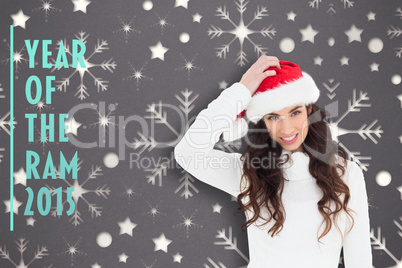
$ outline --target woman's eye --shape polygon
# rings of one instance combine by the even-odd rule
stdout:
[[[299,113],[300,115],[300,111],[296,111],[292,114],[298,115]],[[297,113],[298,114],[296,114],[296,113]]]
[[[267,119],[272,121],[276,119],[272,119],[277,117],[276,116],[272,116]]]

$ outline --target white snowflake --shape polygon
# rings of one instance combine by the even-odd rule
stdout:
[[[214,245],[223,245],[225,250],[233,250],[249,264],[249,260],[245,254],[238,248],[237,241],[237,237],[234,237],[232,231],[232,226],[229,226],[229,230],[227,236],[225,228],[222,229],[217,231],[218,234],[214,237],[221,240],[219,241],[214,242]]]
[[[41,115],[42,111],[53,110],[55,110],[55,108],[51,106],[46,104],[45,98],[42,98],[38,103],[30,106],[25,109],[37,110]]]
[[[372,241],[371,243],[373,247],[374,250],[380,250],[384,252],[387,255],[394,261],[396,265],[392,266],[388,266],[386,267],[394,268],[398,268],[402,267],[402,259],[398,259],[398,257],[393,254],[390,249],[387,248],[386,242],[386,238],[381,235],[381,228],[379,225],[377,228],[377,237],[375,234],[374,228],[371,229],[370,236]],[[400,230],[402,229],[400,224],[395,221],[393,222],[398,226]],[[399,235],[402,237],[401,233],[399,230]],[[400,220],[402,220],[402,217],[400,217]]]
[[[20,68],[21,70],[20,64],[24,63],[28,63],[29,59],[25,58],[24,51],[26,50],[25,45],[19,50],[14,50],[13,55],[14,71],[15,73],[19,73]],[[8,53],[6,58],[2,60],[3,63],[8,64],[10,61],[10,44],[5,40],[7,39],[3,39],[3,41],[7,47],[8,49]],[[18,79],[18,75],[14,78]]]
[[[178,211],[183,220],[182,223],[178,224],[173,226],[173,228],[177,227],[182,228],[180,227],[185,227],[186,229],[186,237],[189,238],[189,236],[190,228],[194,227],[198,227],[203,228],[203,226],[198,224],[194,222],[194,215],[195,215],[197,211],[196,209],[194,213],[192,213],[190,217],[186,217],[183,212],[179,208]]]
[[[134,29],[133,23],[135,16],[134,17],[131,21],[127,23],[123,21],[121,17],[119,15],[118,18],[121,24],[120,28],[117,30],[113,31],[113,33],[124,33],[124,38],[126,43],[128,43],[129,36],[132,32],[141,33],[140,31],[135,28]]]
[[[394,38],[392,37],[397,37],[402,36],[402,29],[398,27],[391,25],[391,29],[388,29],[387,31],[387,35],[390,36],[390,39]],[[401,58],[402,58],[402,45],[398,47],[396,47],[394,48],[396,57]],[[401,7],[400,7],[396,9],[396,13],[395,16],[400,17],[398,18],[402,19],[402,11]]]
[[[249,28],[254,21],[262,19],[264,16],[268,16],[266,7],[257,7],[257,12],[255,12],[252,20],[246,24],[243,19],[243,14],[247,8],[246,7],[249,1],[245,2],[245,0],[239,0],[236,2],[237,9],[240,13],[240,20],[238,24],[235,24],[230,17],[228,11],[226,11],[226,6],[217,8],[217,12],[216,16],[220,16],[221,19],[229,21],[234,27],[234,29],[226,30],[222,30],[221,28],[212,26],[212,29],[208,29],[208,35],[211,35],[211,39],[215,37],[219,37],[223,34],[230,34],[235,36],[231,39],[229,43],[225,44],[217,49],[216,55],[220,58],[226,59],[226,53],[228,52],[231,45],[236,39],[239,40],[240,46],[240,50],[235,61],[238,65],[243,66],[249,62],[246,57],[247,55],[244,50],[244,43],[245,39],[249,41],[253,46],[254,50],[257,54],[257,58],[258,56],[265,55],[268,48],[255,43],[249,36],[251,34],[258,33],[265,37],[273,38],[276,33],[275,29],[271,25],[267,27],[264,27],[260,30],[253,30]]]
[[[97,127],[98,125],[99,135],[99,140],[102,146],[106,144],[106,134],[108,134],[108,128],[112,125],[113,125],[113,129],[118,126],[115,122],[115,116],[113,116],[113,114],[117,108],[118,104],[118,103],[109,104],[106,112],[105,102],[99,102],[99,105],[91,104],[92,107],[94,107],[93,110],[96,110],[97,116],[98,116],[95,122],[90,124],[87,128]]]
[[[105,60],[100,63],[96,63],[90,62],[95,55],[103,53],[105,50],[109,49],[107,40],[97,40],[96,44],[92,53],[88,57],[83,56],[83,60],[85,64],[85,68],[82,68],[78,63],[76,68],[69,76],[56,81],[57,86],[56,88],[57,90],[66,92],[67,88],[70,84],[71,79],[77,72],[80,77],[80,83],[74,96],[81,100],[85,99],[90,95],[87,90],[87,86],[85,86],[84,81],[84,77],[86,73],[94,79],[94,84],[97,88],[97,92],[104,91],[108,89],[108,81],[104,80],[100,77],[96,77],[90,70],[90,68],[100,67],[104,70],[108,70],[111,74],[116,67],[116,63],[113,59]],[[89,36],[86,32],[82,31],[75,35],[75,39],[79,40],[86,44]],[[72,56],[70,49],[70,47],[64,39],[63,44],[66,54]],[[51,72],[63,68],[63,64],[57,68],[55,66],[56,61],[52,59],[53,63]],[[59,40],[58,47],[60,47],[61,43]],[[72,62],[68,65],[72,68]]]
[[[149,105],[146,111],[151,115],[144,117],[147,118],[158,124],[164,124],[171,132],[179,138],[180,134],[169,122],[167,116],[167,112],[163,110],[164,106],[160,100],[158,104],[153,103]],[[170,164],[174,159],[173,153],[168,160],[152,168],[146,168],[145,171],[153,173],[151,175],[147,175],[147,182],[155,185],[158,179],[158,186],[161,187],[162,183],[163,177],[167,175],[167,170]],[[193,102],[198,98],[199,94],[192,96],[193,92],[187,89],[181,92],[181,96],[175,94],[176,99],[182,104],[178,108],[184,113],[185,121],[185,125],[188,125],[189,118],[189,114],[194,108]],[[150,135],[146,137],[142,134],[143,133],[139,131],[137,132],[140,137],[140,139],[135,138],[134,142],[132,144],[135,150],[139,150],[138,154],[140,155],[146,150],[150,152],[157,146],[167,144],[161,141],[157,141]],[[196,189],[192,184],[194,180],[191,180],[189,177],[184,179],[186,181],[182,183],[186,185],[186,186],[191,185],[192,189]]]
[[[63,237],[67,247],[67,250],[64,251],[60,254],[66,255],[70,255],[71,261],[70,265],[74,267],[74,263],[75,259],[78,255],[82,255],[86,256],[88,254],[79,250],[78,245],[79,245],[81,241],[81,237],[75,244],[71,244]]]
[[[195,58],[197,57],[198,53],[197,53],[191,61],[186,60],[182,54],[180,52],[181,57],[182,57],[184,62],[183,66],[175,69],[176,71],[179,70],[187,70],[187,79],[190,80],[190,76],[192,71],[196,70],[200,70],[202,71],[204,69],[195,66],[194,63]]]
[[[29,262],[25,263],[24,258],[24,253],[27,248],[27,244],[30,242],[24,238],[20,237],[17,242],[16,240],[15,243],[17,244],[17,248],[20,253],[20,258],[19,262],[12,260],[10,256],[9,252],[6,247],[6,244],[5,246],[0,248],[0,255],[3,259],[7,259],[15,268],[29,268],[32,263],[36,260],[41,259],[44,257],[49,255],[48,251],[46,246],[40,246],[38,245],[33,257]],[[49,266],[49,268],[53,267],[52,264]]]
[[[34,136],[38,136],[39,137],[32,142],[29,143],[36,144],[41,144],[42,146],[42,155],[45,155],[49,150],[48,148],[49,146],[58,145],[59,143],[56,138],[53,142],[50,142],[49,139],[49,133],[47,130],[45,133],[45,138],[43,142],[41,137],[42,133],[39,128],[35,125],[34,126]]]
[[[163,213],[158,210],[158,208],[159,204],[155,205],[157,206],[152,206],[152,205],[148,203],[148,200],[147,202],[149,207],[150,208],[148,212],[141,214],[144,215],[151,215],[153,220],[153,224],[155,224],[155,220],[156,218],[159,214],[167,216],[166,215],[166,213]]]
[[[10,116],[10,111],[8,111],[5,115],[0,118],[0,130],[2,129],[10,135],[10,130],[11,124],[9,116]],[[17,123],[14,116],[13,125],[13,129],[15,129],[15,126]]]
[[[375,139],[373,135],[378,136],[376,137],[381,138],[381,134],[383,131],[379,125],[376,129],[372,129],[379,120],[374,120],[370,125],[364,124],[358,129],[346,129],[339,127],[340,122],[348,115],[353,112],[360,112],[360,108],[371,107],[371,104],[363,102],[369,100],[368,93],[360,91],[358,99],[354,88],[353,91],[353,98],[348,101],[348,107],[346,111],[335,120],[329,119],[329,123],[333,140],[335,141],[345,149],[349,156],[349,160],[356,162],[364,171],[367,171],[368,163],[363,163],[362,160],[369,160],[372,158],[368,156],[366,157],[360,155],[360,152],[356,151],[352,151],[348,150],[346,146],[339,141],[339,137],[346,134],[358,134],[361,138],[365,140],[368,138],[375,144],[377,144],[377,140]]]
[[[48,17],[51,12],[59,12],[62,10],[57,8],[52,5],[53,1],[54,0],[38,0],[41,2],[41,6],[38,7],[32,10],[32,12],[44,12],[45,14],[45,22],[48,22]]]
[[[150,78],[144,75],[144,73],[145,67],[148,62],[145,62],[143,66],[139,69],[136,69],[130,61],[129,63],[131,71],[131,75],[126,78],[128,80],[132,80],[133,78],[136,82],[136,86],[137,86],[136,90],[139,91],[139,85],[141,80],[153,80],[153,78]]]
[[[164,17],[163,18],[160,16],[155,12],[155,13],[158,18],[158,22],[150,26],[158,26],[160,27],[162,32],[161,34],[162,34],[163,36],[165,27],[170,26],[174,27],[174,25],[170,24],[167,19],[169,15],[172,10],[173,9],[169,10],[168,15],[167,15]]]
[[[106,199],[110,193],[110,189],[106,184],[93,190],[86,188],[84,188],[85,184],[91,180],[96,180],[99,176],[103,175],[101,166],[95,165],[97,166],[92,165],[87,177],[82,183],[79,182],[81,177],[79,174],[77,179],[73,179],[74,183],[72,184],[66,179],[62,180],[70,187],[74,188],[72,195],[75,205],[75,210],[71,217],[69,221],[75,226],[77,226],[84,221],[83,220],[79,211],[79,200],[82,200],[88,207],[88,209],[91,213],[92,218],[101,216],[103,208],[93,203],[90,203],[85,196],[91,193],[93,193]],[[52,207],[51,216],[61,218],[57,213],[57,207]],[[77,157],[77,172],[80,171],[83,160],[80,161]],[[53,197],[54,194],[54,190],[58,187],[50,186],[46,184],[47,188],[51,191]],[[60,164],[58,170],[55,166],[55,171],[57,178],[60,178]],[[67,203],[67,199],[62,204],[62,208]],[[62,191],[67,193],[67,190]]]

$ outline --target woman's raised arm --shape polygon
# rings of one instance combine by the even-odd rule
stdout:
[[[198,179],[212,186],[222,190],[236,197],[240,192],[241,164],[239,153],[227,153],[220,150],[213,149],[223,131],[229,127],[231,121],[234,122],[238,114],[243,111],[251,100],[251,94],[247,87],[237,81],[230,87],[225,90],[203,110],[199,113],[194,122],[189,128],[174,150],[175,158],[182,168]]]

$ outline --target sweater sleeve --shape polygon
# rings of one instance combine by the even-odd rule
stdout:
[[[360,167],[354,162],[352,162],[352,166],[349,177],[350,182],[349,185],[351,196],[349,208],[353,209],[357,213],[351,213],[354,219],[354,225],[351,231],[345,234],[343,248],[345,268],[373,268],[372,259],[372,252],[370,236],[370,224],[367,192],[363,173]],[[347,226],[348,231],[350,226]]]
[[[230,87],[221,92],[219,96],[209,104],[207,108],[202,110],[198,115],[183,137],[175,147],[174,154],[176,162],[184,169],[192,175],[203,182],[222,190],[236,197],[240,192],[240,182],[242,170],[241,162],[239,153],[227,153],[220,150],[213,149],[223,131],[228,129],[230,123],[235,121],[239,113],[243,111],[251,100],[251,93],[246,86],[237,82]]]

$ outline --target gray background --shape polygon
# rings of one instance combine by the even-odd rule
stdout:
[[[140,153],[143,158],[173,157],[173,147],[165,148],[142,146],[136,149],[126,147],[125,158],[115,168],[107,168],[105,157],[110,153],[118,154],[118,147],[82,149],[68,143],[41,143],[37,132],[34,143],[28,143],[26,113],[65,113],[79,103],[115,104],[116,108],[110,115],[128,117],[132,115],[149,116],[148,105],[162,103],[182,107],[186,88],[192,93],[185,104],[192,108],[186,115],[190,121],[223,91],[220,82],[225,81],[228,86],[240,80],[241,76],[260,56],[246,39],[241,50],[238,38],[231,44],[225,58],[216,56],[219,47],[230,42],[234,36],[227,32],[213,38],[207,32],[214,27],[231,31],[235,26],[219,16],[218,7],[224,7],[235,25],[240,21],[239,1],[190,0],[187,7],[175,5],[175,0],[155,1],[151,10],[144,10],[142,1],[92,1],[85,11],[75,11],[72,1],[50,1],[52,8],[47,14],[41,7],[46,1],[22,1],[1,1],[1,33],[0,119],[9,113],[9,54],[11,15],[21,10],[29,17],[25,28],[14,26],[14,50],[24,57],[15,69],[14,86],[14,112],[17,123],[14,130],[14,172],[25,166],[25,150],[34,150],[42,156],[42,169],[49,150],[57,164],[60,150],[70,160],[76,150],[81,161],[78,180],[82,185],[94,165],[102,170],[83,186],[89,190],[76,204],[82,220],[76,225],[67,214],[60,217],[40,216],[34,206],[34,225],[27,225],[28,216],[23,216],[27,198],[26,185],[36,192],[45,185],[55,188],[68,185],[60,180],[34,180],[14,185],[14,195],[22,204],[14,218],[14,231],[10,231],[9,213],[4,202],[9,200],[9,116],[0,121],[1,189],[0,193],[1,229],[0,241],[1,249],[0,267],[15,267],[11,262],[19,263],[22,251],[25,264],[29,263],[38,247],[46,246],[43,258],[34,259],[29,267],[107,267],[246,267],[248,260],[247,234],[239,229],[245,218],[240,215],[234,216],[237,205],[230,196],[193,178],[171,160],[169,168],[152,165],[147,169],[129,168],[129,153]],[[401,215],[400,148],[402,140],[401,121],[401,84],[392,83],[393,74],[401,76],[401,38],[402,18],[400,1],[354,1],[350,7],[339,1],[322,1],[312,8],[307,1],[244,1],[243,19],[247,25],[262,5],[267,8],[266,15],[250,24],[249,28],[257,31],[270,26],[276,31],[268,37],[258,33],[248,35],[253,42],[264,47],[266,54],[296,63],[313,76],[322,93],[317,104],[322,107],[336,103],[340,116],[346,115],[336,126],[343,131],[337,138],[364,171],[369,199],[374,267],[399,267],[401,263]],[[73,95],[81,81],[78,73],[71,77],[65,92],[59,90],[53,94],[52,104],[42,110],[26,102],[25,83],[29,76],[36,75],[42,79],[53,74],[58,81],[73,73],[73,68],[56,70],[42,69],[39,55],[35,69],[28,69],[25,39],[51,39],[54,60],[57,54],[56,42],[64,38],[69,44],[81,30],[87,33],[85,57],[92,53],[98,40],[107,40],[107,49],[94,55],[89,62],[99,64],[112,58],[116,65],[112,73],[99,66],[89,69],[94,76],[108,82],[108,89],[98,93],[94,79],[86,72],[83,81],[90,96],[82,100]],[[167,122],[157,125],[153,137],[156,146],[178,138],[186,129],[175,113],[166,109]],[[75,120],[81,123],[76,138],[81,141],[92,141],[98,136],[97,111],[85,110],[75,114]],[[125,132],[129,143],[140,139],[139,124],[129,123]],[[151,57],[151,47],[159,41],[168,49],[163,60]],[[153,239],[163,234],[171,241],[167,252],[155,249]],[[137,225],[132,231],[132,236],[120,233],[119,223],[128,218]],[[301,31],[310,24],[318,32],[313,42],[303,41]],[[348,42],[346,33],[353,25],[362,30],[361,41]],[[113,238],[111,245],[104,248],[97,244],[97,235],[107,231]],[[279,48],[282,38],[291,38],[295,44],[294,50],[287,54]],[[383,41],[383,49],[378,53],[371,52],[367,46],[373,37]],[[216,147],[229,152],[242,152],[244,144],[220,144]],[[147,176],[155,175],[154,169],[161,171],[162,185],[149,183]],[[138,70],[144,67],[142,74],[148,78],[137,80],[128,78],[134,74],[131,66]],[[91,217],[90,203],[102,210],[100,217]],[[237,55],[242,49],[248,62],[243,65],[238,64]],[[183,44],[178,38],[182,32],[189,33],[190,40]],[[134,29],[126,35],[121,29],[124,21]],[[224,230],[227,236],[232,229],[233,237],[218,238],[218,232]],[[184,68],[185,60],[193,62],[194,67],[189,72]],[[189,187],[190,196],[182,195],[185,191],[181,186],[183,180]],[[26,249],[19,250],[19,238],[26,242]],[[182,256],[181,263],[175,262],[173,257],[177,252]],[[342,65],[340,59],[344,56],[349,58],[349,65]],[[370,65],[374,62],[380,65],[378,71],[372,71]],[[128,257],[125,263],[118,260],[123,251]],[[197,12],[202,16],[200,23],[192,21]],[[291,11],[297,14],[294,21],[286,18]],[[222,208],[219,213],[212,211],[217,202]],[[375,12],[375,20],[368,20],[367,13]],[[314,58],[321,56],[322,65],[314,64]],[[150,207],[156,207],[158,213],[152,217]],[[330,37],[336,39],[333,47],[327,43]],[[109,192],[95,191],[105,185]],[[360,92],[367,95],[365,100],[359,100]],[[163,28],[159,23],[164,17],[167,23]],[[105,127],[109,138],[111,128]],[[186,228],[185,219],[191,219]]]

